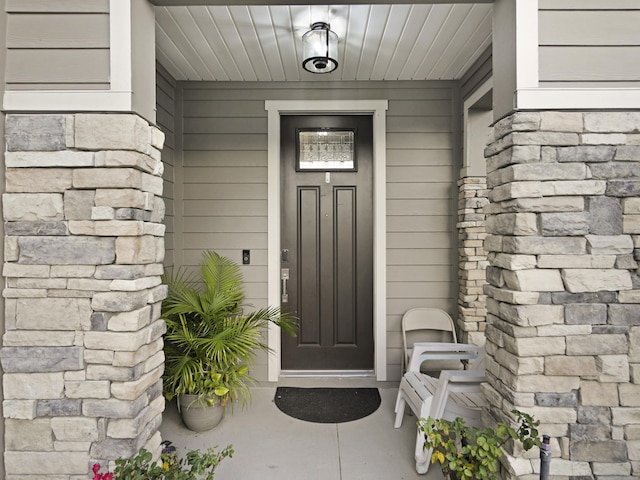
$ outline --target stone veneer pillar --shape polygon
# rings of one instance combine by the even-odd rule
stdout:
[[[637,261],[640,257],[640,112],[520,112],[503,119],[494,126],[493,136],[486,150],[490,205],[486,208],[488,236],[485,243],[491,265],[487,270],[488,315],[487,342],[490,415],[485,420],[505,419],[513,407],[533,414],[542,422],[541,433],[551,434],[553,455],[550,473],[567,478],[619,478],[640,477],[640,281]],[[538,478],[536,461],[527,460],[518,452],[513,452],[506,477]],[[538,457],[537,451],[526,454],[532,459]]]
[[[486,177],[466,177],[458,180],[458,221],[459,283],[458,316],[457,326],[460,332],[460,342],[483,345],[485,341],[486,313],[486,296],[483,290],[486,280],[487,255],[483,245],[486,235],[484,207],[488,204],[488,192],[486,182]]]
[[[7,480],[64,479],[86,479],[92,465],[134,455],[141,446],[158,453],[160,441],[159,428],[164,407],[161,386],[164,358],[162,348],[163,321],[159,319],[161,301],[166,297],[166,286],[162,285],[164,246],[161,149],[165,136],[139,116],[128,114],[12,114],[6,116],[6,192],[3,197],[5,232],[4,295],[6,299],[5,328],[1,358],[4,371],[5,461]]]

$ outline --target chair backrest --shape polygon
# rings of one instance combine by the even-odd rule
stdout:
[[[403,358],[405,366],[409,361],[413,344],[419,342],[442,342],[457,343],[457,339],[453,320],[449,314],[441,309],[433,308],[415,308],[407,311],[403,316],[402,320]]]

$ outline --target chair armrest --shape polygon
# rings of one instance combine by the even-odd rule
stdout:
[[[433,342],[418,342],[413,345],[411,357],[407,370],[416,372],[420,371],[421,364],[429,360],[473,360],[477,358],[483,348],[476,345],[455,343]]]

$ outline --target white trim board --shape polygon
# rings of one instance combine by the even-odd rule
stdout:
[[[343,114],[356,113],[373,114],[373,231],[374,263],[373,267],[374,281],[373,305],[374,339],[374,367],[377,381],[385,381],[387,376],[386,305],[386,112],[388,105],[387,100],[315,101],[276,101],[266,100],[265,107],[268,113],[268,305],[280,305],[280,218],[280,114],[302,114],[325,113]],[[268,380],[273,382],[278,381],[281,370],[281,351],[280,328],[270,325],[268,332],[268,345],[273,351],[268,360]]]
[[[640,109],[640,88],[522,88],[515,91],[515,110],[543,110],[566,109],[582,110],[603,109],[617,110]]]

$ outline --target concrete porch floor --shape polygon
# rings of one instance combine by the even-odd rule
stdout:
[[[220,480],[405,480],[413,479],[439,480],[444,477],[436,464],[426,475],[417,475],[413,458],[417,419],[413,416],[406,416],[401,429],[393,429],[395,399],[397,392],[397,383],[375,382],[371,380],[335,379],[285,379],[277,384],[263,384],[252,389],[253,402],[246,409],[236,408],[233,413],[228,412],[220,425],[211,431],[198,433],[188,430],[183,424],[174,402],[169,403],[164,414],[161,429],[163,439],[171,441],[181,454],[194,449],[205,450],[212,446],[223,447],[232,443],[235,453],[233,457],[224,460],[216,472],[216,478]],[[356,421],[337,424],[320,424],[306,422],[289,417],[277,408],[273,401],[277,385],[284,386],[353,387],[378,386],[382,401],[378,410],[371,415]]]

